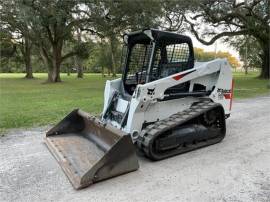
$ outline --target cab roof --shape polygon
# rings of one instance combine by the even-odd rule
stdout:
[[[163,31],[155,29],[143,29],[145,30],[141,30],[124,34],[124,39],[125,43],[132,45],[138,43],[146,44],[152,42],[150,41],[154,41],[157,43],[164,43],[168,44],[179,43],[185,43],[192,44],[192,41],[190,37],[183,35],[171,32]]]

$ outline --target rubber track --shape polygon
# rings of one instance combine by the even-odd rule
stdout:
[[[208,101],[202,101],[197,104],[184,111],[176,113],[165,119],[154,123],[146,127],[140,134],[137,140],[137,145],[143,152],[147,157],[153,160],[159,160],[183,153],[203,147],[217,143],[221,141],[225,136],[226,130],[224,110],[221,104]],[[218,137],[214,138],[194,144],[187,145],[178,149],[173,150],[166,153],[155,153],[152,149],[153,143],[156,138],[166,131],[174,128],[180,125],[184,125],[186,122],[191,120],[201,115],[206,112],[215,108],[219,108],[220,107],[222,108],[223,116],[223,123],[220,123],[224,126],[222,133]]]

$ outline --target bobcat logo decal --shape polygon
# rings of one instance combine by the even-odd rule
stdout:
[[[154,95],[155,93],[155,88],[151,89],[147,88],[147,94],[150,95]]]

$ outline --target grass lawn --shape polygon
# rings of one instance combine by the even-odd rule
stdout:
[[[94,114],[98,114],[101,112],[103,105],[103,93],[105,82],[107,78],[102,78],[100,74],[85,74],[84,79],[77,79],[75,75],[68,76],[65,74],[61,75],[63,82],[54,84],[43,83],[46,79],[47,75],[42,73],[34,74],[35,78],[34,80],[29,80],[23,79],[24,74],[0,74],[0,132],[10,128],[27,127],[37,126],[50,124],[54,124],[75,108],[80,108],[86,111]],[[267,81],[257,79],[257,74],[253,73],[246,76],[241,73],[235,73],[235,89],[234,94],[236,98],[244,98],[266,93],[270,90],[266,88],[267,84]]]
[[[96,114],[100,113],[103,106],[103,91],[106,79],[102,78],[101,75],[93,74],[85,74],[85,79],[77,79],[75,75],[68,76],[65,74],[61,75],[63,82],[54,84],[43,83],[46,79],[47,74],[34,74],[35,79],[31,80],[24,79],[22,74],[0,74],[0,130],[11,128],[37,126],[55,123],[63,118],[68,113],[76,108],[80,108],[86,111]]]
[[[258,78],[259,73],[253,72],[251,72],[247,75],[241,72],[235,72],[233,76],[235,85],[234,86],[234,98],[238,99],[239,98],[244,98],[253,97],[264,94],[270,93],[270,91],[267,87],[267,85],[270,81],[259,79]]]

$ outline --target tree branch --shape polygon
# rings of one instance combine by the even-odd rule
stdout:
[[[78,53],[74,51],[73,51],[71,52],[70,52],[66,54],[63,56],[62,55],[61,62],[65,60],[70,57],[74,56]]]
[[[49,55],[48,54],[45,48],[44,47],[40,47],[42,52],[42,55],[48,60],[46,61],[50,61]]]
[[[191,31],[194,35],[198,41],[205,45],[210,45],[214,43],[217,39],[227,36],[231,36],[242,35],[248,34],[248,30],[244,29],[239,31],[229,32],[223,32],[215,35],[211,40],[207,41],[203,40],[205,39],[200,38],[199,34],[197,32],[194,27],[194,24],[189,21],[184,17],[186,21],[190,25]]]
[[[47,31],[49,40],[52,42],[50,43],[54,43],[54,39],[53,39],[51,31],[49,27],[50,26],[46,26]]]
[[[105,38],[106,37],[102,34],[92,29],[88,28],[84,28],[80,27],[81,32],[82,31],[91,32],[92,34],[96,34],[97,35],[101,38]]]

